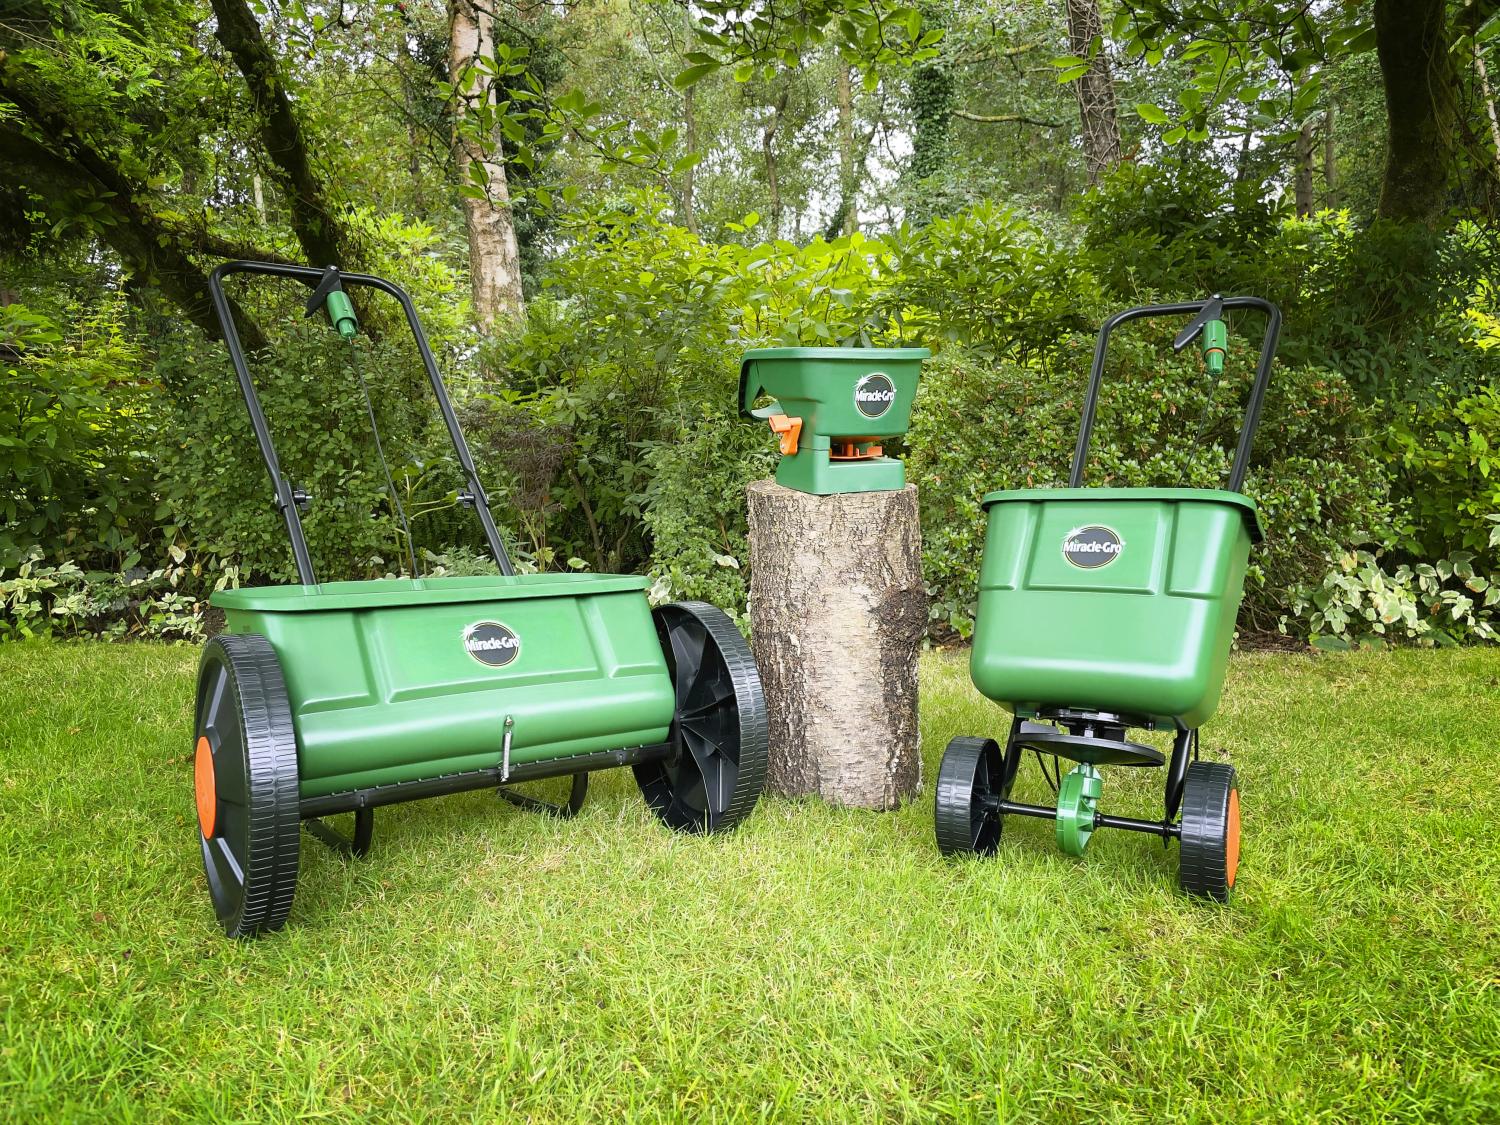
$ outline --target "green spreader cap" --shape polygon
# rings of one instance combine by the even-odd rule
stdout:
[[[925,348],[847,348],[785,347],[750,350],[742,358],[738,405],[743,416],[765,420],[780,438],[781,457],[776,480],[784,486],[815,494],[873,491],[904,488],[904,465],[898,460],[884,456],[879,440],[905,434],[919,381],[921,362],[932,354]],[[774,400],[760,408],[754,404],[764,394]]]

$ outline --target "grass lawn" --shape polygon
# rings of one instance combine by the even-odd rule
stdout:
[[[1225,909],[1179,895],[1174,851],[1143,835],[1100,832],[1082,862],[1058,854],[1047,822],[1012,820],[994,860],[945,862],[934,851],[930,789],[905,811],[880,816],[767,798],[737,834],[707,839],[674,837],[647,814],[627,770],[598,775],[585,812],[567,824],[520,811],[481,793],[382,809],[370,858],[346,861],[304,835],[302,876],[288,929],[250,944],[226,941],[211,915],[195,842],[189,744],[195,650],[141,645],[0,645],[0,1119],[214,1120],[779,1119],[1495,1121],[1500,1118],[1500,870],[1495,769],[1500,742],[1500,651],[1239,657],[1204,749],[1239,768],[1247,835],[1236,901]],[[961,653],[925,659],[922,724],[928,779],[948,737],[1002,731],[1002,713],[970,690]],[[1105,810],[1151,816],[1159,806],[1162,771],[1106,770]],[[1030,764],[1017,797],[1040,801],[1047,789]]]

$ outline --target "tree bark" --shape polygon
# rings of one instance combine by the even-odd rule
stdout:
[[[1073,83],[1078,102],[1088,180],[1091,185],[1119,162],[1121,149],[1116,98],[1108,58],[1103,46],[1101,17],[1097,0],[1066,0],[1070,48],[1074,56],[1088,60],[1088,70]]]
[[[1476,72],[1479,82],[1480,94],[1489,123],[1496,171],[1500,175],[1500,116],[1497,111],[1487,69],[1480,44],[1476,41],[1474,45],[1474,56]]]
[[[48,139],[46,145],[0,124],[0,168],[45,198],[65,199],[83,194],[107,200],[113,221],[97,225],[97,235],[116,252],[132,275],[157,288],[212,339],[222,335],[209,295],[206,275],[192,255],[220,252],[220,242],[203,232],[193,233],[162,221],[145,188],[119,169],[119,160],[80,139],[88,132],[55,115],[56,106],[42,106],[18,88],[8,86],[0,74],[0,96],[14,102],[23,118]],[[265,336],[231,301],[244,346],[252,350],[266,346]],[[266,256],[242,251],[234,256]]]
[[[464,124],[471,106],[495,105],[494,79],[474,65],[477,59],[494,56],[493,14],[477,0],[450,0],[450,75],[456,94],[454,129],[455,161],[463,200],[470,255],[471,286],[475,318],[487,330],[500,318],[518,318],[524,311],[519,255],[501,146],[497,137],[478,137]]]
[[[216,36],[230,54],[244,78],[256,113],[259,138],[279,174],[278,179],[287,198],[291,227],[309,263],[317,267],[351,265],[344,235],[319,177],[313,170],[308,144],[281,77],[277,60],[245,0],[211,0],[217,23]]]
[[[699,234],[695,211],[695,167],[690,166],[684,171],[680,195],[683,226],[694,235]],[[691,154],[697,151],[698,138],[693,85],[689,86],[683,93],[684,138],[687,152]]]
[[[826,496],[803,494],[765,479],[748,486],[751,570],[750,609],[754,652],[764,686],[770,721],[768,787],[783,795],[816,795],[835,804],[889,810],[915,794],[920,782],[916,657],[927,620],[927,597],[922,575],[916,486],[902,490]]]
[[[855,168],[855,147],[853,117],[853,101],[850,68],[841,58],[836,64],[836,94],[838,121],[838,138],[840,162],[840,212],[836,223],[841,234],[853,234],[858,230],[857,200],[858,185]]]
[[[1446,0],[1375,0],[1374,11],[1377,50],[1388,115],[1388,150],[1378,209],[1379,217],[1401,221],[1432,223],[1446,210],[1452,172],[1455,166],[1457,125],[1456,80],[1450,56]]]
[[[1323,171],[1325,191],[1325,209],[1336,210],[1339,204],[1338,179],[1336,156],[1335,122],[1336,118],[1336,106],[1331,103],[1326,111],[1323,122],[1324,135],[1323,142]]]
[[[1294,198],[1296,214],[1304,219],[1314,212],[1313,184],[1315,141],[1313,119],[1309,118],[1303,122],[1297,137],[1295,147],[1295,163]]]
[[[783,90],[776,98],[771,107],[771,116],[762,129],[762,144],[767,182],[771,238],[776,239],[781,237],[781,223],[783,207],[779,183],[779,168],[774,146],[774,138],[780,126],[788,100],[787,92]]]

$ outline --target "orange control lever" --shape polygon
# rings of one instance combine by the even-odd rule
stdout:
[[[779,448],[782,455],[787,456],[796,455],[798,448],[798,443],[803,421],[800,417],[795,417],[784,415],[773,415],[768,419],[771,429],[780,436]]]

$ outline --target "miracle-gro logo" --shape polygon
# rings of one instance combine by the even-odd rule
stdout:
[[[491,667],[503,667],[516,659],[520,651],[520,641],[517,635],[505,625],[495,622],[486,621],[472,624],[466,627],[463,633],[463,643],[469,654],[481,663]]]
[[[1063,542],[1063,553],[1066,560],[1073,565],[1085,569],[1092,569],[1104,566],[1114,561],[1123,551],[1124,542],[1114,529],[1098,525],[1091,525],[1074,529],[1068,533]]]
[[[890,410],[895,398],[895,389],[892,380],[884,372],[874,372],[863,377],[857,382],[854,393],[855,406],[863,416],[870,418],[879,418]]]

